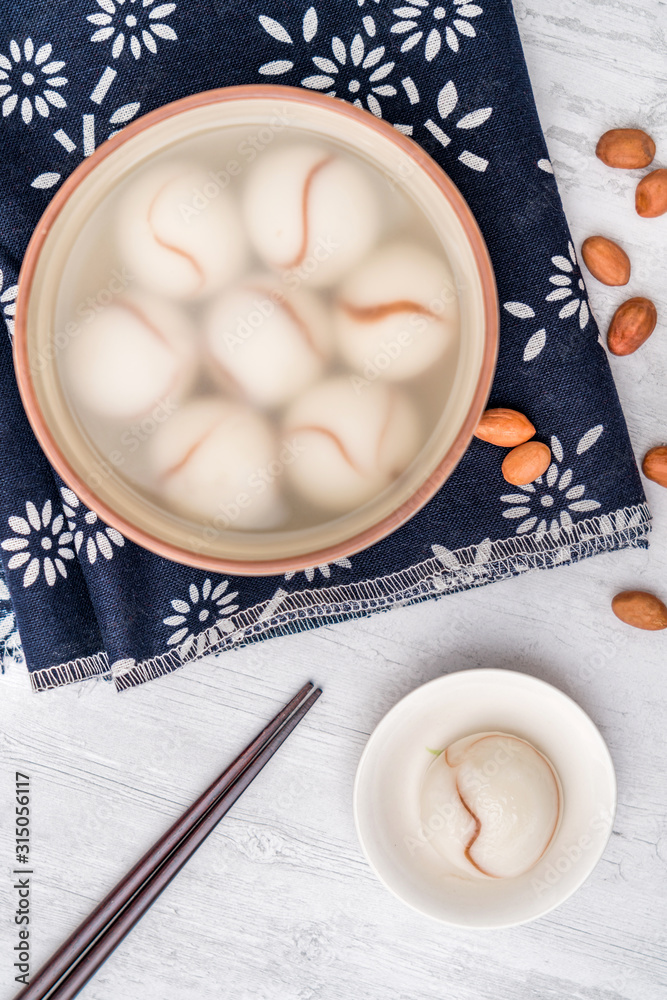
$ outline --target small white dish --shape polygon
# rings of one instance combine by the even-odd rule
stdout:
[[[563,692],[540,680],[521,673],[497,669],[476,669],[444,675],[413,691],[390,710],[371,735],[359,762],[354,789],[354,816],[360,843],[377,876],[396,896],[421,913],[452,926],[482,929],[509,927],[539,918],[563,902],[582,885],[601,857],[611,833],[616,805],[616,781],[612,759],[599,731],[583,710]],[[430,831],[422,822],[419,805],[420,790],[425,771],[434,758],[432,753],[469,734],[498,731],[524,738],[549,758],[560,779],[563,791],[562,818],[555,837],[539,862],[528,873],[512,879],[469,879],[446,872],[444,861],[429,844]]]

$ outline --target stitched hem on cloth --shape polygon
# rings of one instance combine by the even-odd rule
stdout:
[[[109,659],[105,650],[94,655],[30,673],[30,679],[34,691],[42,691],[98,676],[109,675],[110,671]]]
[[[202,632],[183,655],[178,647],[147,661],[121,660],[112,665],[111,674],[118,690],[125,690],[173,671],[206,655],[241,646],[260,639],[293,633],[322,624],[357,618],[494,582],[530,571],[569,564],[602,552],[646,545],[651,526],[651,516],[647,503],[582,521],[560,530],[558,540],[549,533],[538,539],[534,534],[518,536],[452,551],[434,545],[434,557],[395,574],[347,585],[289,593],[279,588],[272,599],[246,610]],[[33,688],[41,690],[109,672],[108,655],[103,652],[93,657],[31,673]],[[221,626],[228,630],[221,636]]]
[[[112,673],[117,689],[123,690],[161,676],[205,655],[219,652],[265,638],[297,632],[324,622],[330,623],[364,616],[504,579],[529,571],[573,563],[600,552],[645,545],[650,531],[651,517],[647,503],[583,521],[561,530],[557,542],[549,533],[538,540],[532,535],[519,536],[453,551],[435,548],[439,555],[398,573],[363,582],[324,589],[288,593],[279,589],[271,600],[239,613],[229,620],[233,630],[221,638],[215,627],[201,633],[184,657],[176,649],[142,663],[123,661],[112,666]]]

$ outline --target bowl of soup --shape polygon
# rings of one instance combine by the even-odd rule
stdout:
[[[444,171],[413,141],[373,115],[339,100],[293,88],[255,85],[221,89],[188,97],[146,115],[103,144],[73,172],[55,195],[30,242],[20,277],[15,340],[15,367],[26,412],[48,459],[67,485],[109,525],[156,554],[207,570],[253,575],[293,571],[347,556],[388,535],[418,511],[444,483],[469,444],[489,394],[497,354],[498,310],[493,272],[483,238],[465,201]]]

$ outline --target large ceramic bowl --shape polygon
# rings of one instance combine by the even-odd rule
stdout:
[[[20,277],[15,336],[15,362],[20,392],[32,427],[49,460],[63,479],[102,519],[145,548],[173,560],[212,571],[251,575],[280,573],[326,563],[360,550],[388,535],[416,513],[444,483],[464,453],[486,403],[494,371],[498,340],[498,311],[494,277],[485,244],[469,208],[449,178],[421,148],[393,127],[348,103],[294,88],[255,85],[214,90],[177,101],[137,120],[102,145],[73,172],[51,201],[30,242]],[[218,130],[246,128],[265,135],[277,118],[287,126],[345,147],[382,172],[388,183],[403,190],[429,221],[453,271],[460,307],[460,342],[454,376],[433,431],[406,472],[388,490],[362,508],[318,526],[300,530],[274,532],[206,531],[143,497],[110,466],[100,465],[100,457],[69,407],[59,380],[57,307],[66,267],[71,268],[77,238],[104,198],[151,157],[187,139]]]

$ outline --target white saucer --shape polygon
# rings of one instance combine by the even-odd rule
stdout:
[[[551,685],[527,675],[499,669],[476,669],[444,675],[422,686],[401,700],[381,721],[369,739],[359,763],[354,788],[354,814],[358,836],[367,859],[385,885],[404,902],[424,914],[449,925],[482,929],[507,927],[533,920],[559,905],[580,887],[598,862],[610,837],[616,805],[616,779],[609,751],[594,723],[574,701]],[[424,773],[434,758],[430,750],[439,750],[461,737],[484,731],[500,731],[526,739],[549,758],[559,776],[563,791],[562,821],[552,844],[536,866],[524,875],[506,880],[468,879],[444,872],[444,861],[431,846],[419,813],[419,795]]]

